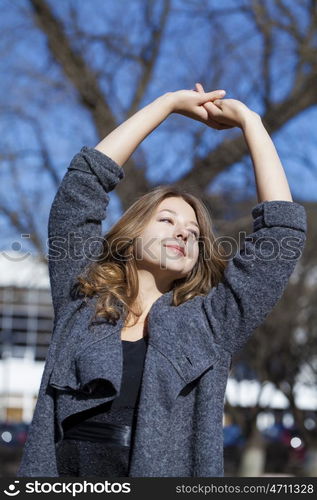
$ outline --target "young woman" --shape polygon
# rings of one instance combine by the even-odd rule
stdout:
[[[259,115],[237,100],[224,98],[219,91],[205,93],[201,85],[196,84],[196,89],[170,92],[156,99],[119,126],[93,148],[84,146],[71,162],[52,204],[49,221],[49,266],[55,322],[34,414],[17,476],[108,476],[112,477],[215,476],[223,476],[223,437],[222,426],[224,395],[232,357],[245,343],[257,326],[261,324],[280,298],[303,250],[306,234],[306,216],[304,207],[293,201],[281,162]],[[208,211],[200,199],[174,186],[160,186],[138,198],[106,235],[101,236],[101,225],[109,199],[108,194],[124,176],[122,166],[144,138],[172,113],[180,113],[216,129],[239,127],[243,132],[253,163],[259,203],[252,210],[254,229],[232,259],[227,260],[216,241]]]

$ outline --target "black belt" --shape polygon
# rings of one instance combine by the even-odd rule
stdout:
[[[92,422],[84,421],[70,428],[65,431],[63,439],[72,439],[86,441],[100,442],[108,444],[112,446],[118,446],[129,447],[131,442],[131,426],[127,425],[114,424],[98,422]]]

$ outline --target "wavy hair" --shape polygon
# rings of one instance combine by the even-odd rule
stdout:
[[[77,290],[86,296],[92,296],[97,294],[95,317],[103,317],[112,323],[117,322],[122,311],[125,319],[134,320],[133,327],[142,313],[139,308],[135,309],[139,288],[139,283],[135,257],[135,241],[141,234],[145,225],[150,221],[160,203],[167,197],[181,197],[192,207],[195,212],[200,230],[200,235],[198,240],[199,250],[197,262],[187,276],[172,282],[173,296],[172,304],[176,306],[198,295],[206,295],[210,289],[221,281],[226,264],[221,243],[214,244],[216,239],[212,227],[212,221],[207,208],[202,200],[190,193],[176,186],[169,185],[156,187],[140,197],[127,209],[121,217],[103,237],[101,253],[97,260],[88,266],[82,275],[77,277]]]

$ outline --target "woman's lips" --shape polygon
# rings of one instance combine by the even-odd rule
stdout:
[[[181,255],[184,256],[185,254],[183,250],[179,247],[172,245],[165,245],[166,247],[171,248]]]

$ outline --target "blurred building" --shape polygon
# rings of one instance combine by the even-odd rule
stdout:
[[[0,421],[30,421],[33,413],[47,350],[49,344],[53,323],[53,312],[48,277],[47,264],[39,259],[28,254],[19,256],[16,252],[1,252],[0,257],[0,405]]]

